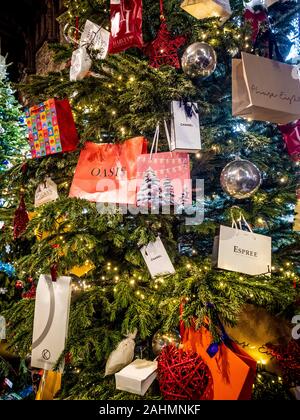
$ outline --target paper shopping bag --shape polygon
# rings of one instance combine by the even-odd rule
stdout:
[[[57,186],[53,180],[51,178],[47,177],[43,183],[39,184],[35,193],[35,202],[33,206],[38,207],[42,205],[58,199],[58,195]]]
[[[144,207],[175,206],[186,205],[190,205],[192,202],[190,167],[189,155],[185,153],[165,152],[160,153],[145,154],[138,157],[137,162],[137,206]]]
[[[111,33],[110,36],[109,49],[109,53],[118,53],[132,47],[143,48],[142,23],[142,0],[110,0]]]
[[[40,104],[26,109],[25,113],[28,131],[29,141],[32,157],[37,158],[54,154],[61,152],[68,152],[76,150],[79,140],[76,129],[70,105],[67,99],[62,100],[50,99]]]
[[[162,242],[160,238],[158,237],[155,242],[151,242],[147,245],[141,248],[141,252],[152,278],[159,276],[170,274],[174,274],[175,270],[172,263]]]
[[[88,53],[87,49],[83,46],[73,51],[71,60],[70,73],[70,81],[79,81],[84,79],[88,75],[92,65],[92,61]]]
[[[223,343],[219,344],[217,353],[211,358],[207,351],[213,341],[212,336],[206,327],[202,327],[197,331],[192,327],[185,329],[182,341],[184,350],[191,350],[199,354],[208,366],[211,372],[213,379],[213,400],[227,400],[250,399],[252,394],[248,391],[252,389],[256,371],[256,362],[235,344],[231,343],[229,347]]]
[[[91,21],[87,20],[80,38],[79,46],[88,48],[97,52],[96,59],[105,59],[107,55],[108,51],[110,34],[107,30],[103,28]]]
[[[242,59],[233,59],[232,64],[232,112],[234,116],[239,116],[261,121],[267,121],[279,124],[286,124],[300,118],[300,81],[292,77],[293,66],[277,61],[242,52]]]
[[[198,106],[197,103],[185,103],[178,101],[172,101],[171,108],[172,119],[171,122],[171,137],[170,141],[171,145],[171,151],[180,152],[196,153],[201,149],[200,126],[198,110]]]
[[[137,169],[137,159],[139,155],[147,150],[147,140],[143,137],[138,137],[127,140],[122,144],[98,144],[87,142],[84,149],[81,152],[74,176],[69,196],[81,198],[96,202],[107,203],[130,204],[134,205],[136,203]]]
[[[214,244],[212,261],[213,265],[218,268],[250,275],[267,275],[271,273],[271,237],[235,228],[224,226],[220,226],[220,233],[215,239]]]
[[[58,277],[56,282],[52,281],[51,275],[41,275],[37,286],[34,317],[31,367],[40,368],[47,370],[52,370],[56,364],[64,349],[68,331],[69,315],[71,292],[71,277]],[[61,365],[61,370],[64,368]]]
[[[223,20],[227,20],[231,14],[231,9],[229,0],[184,0],[180,7],[193,16],[198,19],[204,19],[214,17],[219,17]]]

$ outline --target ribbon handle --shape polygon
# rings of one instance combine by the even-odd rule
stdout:
[[[155,153],[159,152],[158,151],[159,134],[160,130],[160,124],[161,123],[157,122],[156,128],[152,143],[150,153],[150,158],[152,161],[152,155],[155,148]]]

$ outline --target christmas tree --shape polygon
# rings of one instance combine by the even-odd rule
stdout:
[[[21,107],[14,95],[14,91],[8,79],[7,70],[6,58],[0,55],[0,170],[5,170],[10,165],[12,165],[20,160],[22,153],[25,154],[28,149],[28,147],[24,141],[26,135]]]
[[[5,220],[5,228],[1,233],[0,258],[13,261],[18,285],[27,293],[42,274],[50,274],[54,267],[58,276],[69,276],[75,267],[90,267],[82,277],[74,276],[68,336],[64,352],[58,362],[66,358],[61,390],[57,399],[137,399],[136,395],[116,390],[114,376],[103,376],[108,357],[126,335],[137,330],[135,355],[153,360],[152,340],[157,333],[166,333],[179,338],[178,326],[181,318],[186,326],[209,327],[215,344],[220,345],[225,338],[220,323],[248,349],[260,364],[253,397],[258,399],[285,398],[288,391],[295,383],[283,383],[277,371],[273,387],[265,357],[258,349],[267,342],[267,336],[258,337],[255,343],[245,340],[257,329],[246,322],[242,327],[239,320],[260,307],[274,328],[279,324],[286,326],[299,309],[296,304],[299,291],[299,233],[293,231],[294,205],[296,201],[295,167],[285,150],[281,134],[276,124],[232,117],[231,104],[231,62],[243,51],[250,53],[254,46],[251,38],[256,26],[243,20],[244,7],[241,1],[231,1],[232,15],[224,24],[216,17],[198,20],[180,7],[180,0],[164,0],[164,33],[166,24],[173,42],[163,62],[161,55],[164,51],[158,51],[160,68],[156,68],[155,49],[142,50],[138,42],[121,54],[109,54],[105,60],[93,59],[91,73],[81,81],[70,82],[68,65],[63,72],[33,77],[30,84],[20,86],[34,105],[51,98],[69,98],[80,137],[80,150],[88,140],[97,143],[118,143],[139,135],[152,139],[157,122],[170,118],[170,100],[198,102],[203,150],[196,155],[191,155],[192,178],[205,180],[205,216],[202,224],[187,226],[185,215],[100,213],[93,202],[68,196],[80,151],[50,155],[39,159],[28,159],[26,166],[16,165],[1,177],[1,196],[10,197],[8,206],[0,211],[0,220]],[[253,276],[214,268],[211,262],[213,242],[220,225],[231,226],[232,215],[239,220],[241,212],[255,232],[272,238],[272,275]],[[12,349],[24,360],[31,352],[35,299],[25,299],[18,293],[9,295],[9,307],[5,306],[1,313],[7,321],[7,339]],[[262,177],[261,187],[241,201],[225,193],[220,184],[221,170],[236,157],[248,160],[258,167]],[[281,55],[287,61],[291,46],[290,38],[297,32],[293,24],[300,7],[293,1],[275,3],[268,11]],[[62,26],[78,21],[81,29],[88,19],[109,29],[109,10],[105,0],[65,0],[66,12],[59,18]],[[202,41],[216,50],[217,66],[214,72],[192,79],[178,67],[177,62],[187,47],[197,41]],[[151,279],[139,249],[154,240],[159,234],[177,271],[162,279]],[[151,43],[156,37],[162,22],[159,1],[143,0],[143,37],[145,43]],[[47,175],[58,185],[59,199],[34,210],[34,191]],[[13,228],[14,213],[19,204],[20,192],[24,193],[25,203],[31,219],[20,237],[14,239]],[[69,63],[75,44],[56,46],[59,58]],[[154,173],[148,172],[137,202],[146,200]],[[156,399],[161,397],[160,391],[153,386],[143,398]],[[191,252],[181,256],[177,250],[181,241],[189,244]],[[163,134],[159,151],[167,151],[167,139]],[[278,332],[270,335],[275,340],[282,337]],[[261,316],[258,321],[263,324],[265,319]],[[10,287],[15,290],[16,281]]]
[[[137,206],[154,206],[159,204],[159,200],[160,182],[155,172],[152,168],[148,168],[145,172],[143,176],[143,181],[141,185],[137,194]]]

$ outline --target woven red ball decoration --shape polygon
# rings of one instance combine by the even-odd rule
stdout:
[[[170,345],[164,347],[158,359],[158,379],[161,392],[165,400],[201,400],[208,399],[208,395],[212,382],[212,377],[209,368],[200,356],[196,353],[175,348],[177,347]]]

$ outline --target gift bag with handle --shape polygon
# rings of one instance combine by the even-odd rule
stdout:
[[[167,152],[158,152],[159,132],[160,131],[159,124],[157,124],[153,142],[151,149],[150,154],[143,154],[138,157],[137,162],[137,206],[142,207],[175,206],[191,204],[192,200],[190,168],[189,156],[187,153]],[[166,123],[164,121],[169,147],[170,149],[170,138]]]
[[[234,116],[239,116],[260,121],[267,121],[279,124],[286,124],[300,118],[300,84],[298,79],[293,78],[293,66],[274,60],[242,52],[241,59],[233,59],[232,64],[232,112]]]
[[[83,46],[73,51],[71,60],[70,73],[70,81],[78,81],[82,80],[86,77],[87,77],[90,71],[92,65],[92,61],[85,46]]]
[[[35,202],[33,206],[38,207],[42,205],[58,199],[58,195],[57,186],[55,182],[49,177],[46,177],[45,181],[43,183],[39,184],[35,193]]]
[[[141,252],[152,278],[159,276],[170,274],[174,274],[175,270],[173,265],[163,244],[159,236],[156,240],[141,248]]]
[[[68,152],[76,150],[79,140],[74,121],[69,101],[66,99],[61,100],[53,99],[48,100],[25,110],[31,153],[33,158],[38,158],[62,152]]]
[[[75,172],[69,196],[86,199],[90,201],[102,203],[107,203],[128,204],[133,205],[136,203],[137,167],[137,159],[147,148],[147,140],[143,137],[136,137],[125,141],[123,144],[98,144],[87,141],[84,148],[81,152]]]
[[[172,101],[171,106],[171,112],[172,116],[171,125],[171,151],[180,152],[197,153],[201,148],[200,126],[198,106],[197,103],[178,101]]]
[[[225,344],[223,342],[217,345],[217,351],[214,355],[209,351],[213,343],[213,339],[211,334],[207,327],[204,326],[197,330],[191,327],[185,329],[182,341],[184,350],[189,350],[194,351],[201,356],[208,366],[211,372],[213,379],[213,394],[210,399],[217,400],[247,400],[251,399],[252,388],[256,374],[256,361],[253,359],[236,344],[230,340]]]
[[[250,275],[270,275],[271,271],[271,255],[272,251],[271,246],[272,238],[264,235],[254,233],[241,212],[237,221],[232,217],[232,227],[224,226],[221,225],[219,235],[215,238],[214,243],[212,260],[213,266],[218,268]],[[247,230],[242,229],[243,224]]]

